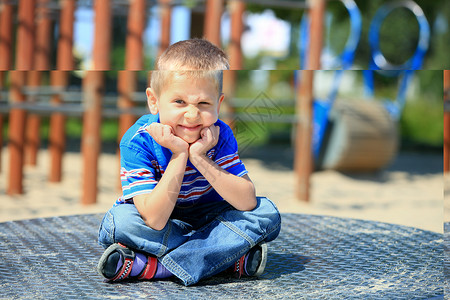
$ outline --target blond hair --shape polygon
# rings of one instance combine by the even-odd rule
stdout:
[[[158,96],[164,86],[170,79],[174,71],[178,74],[182,74],[191,78],[209,78],[214,80],[220,95],[222,91],[223,79],[223,70],[229,70],[229,64],[227,55],[219,48],[208,41],[203,39],[190,39],[172,44],[163,52],[156,62],[156,70],[152,72],[151,77],[150,85]]]

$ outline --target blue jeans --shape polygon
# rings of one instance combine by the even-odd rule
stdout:
[[[99,230],[99,244],[105,248],[114,243],[121,243],[133,249],[149,254],[155,255],[163,265],[186,285],[191,285],[196,283],[200,280],[219,273],[230,267],[251,248],[262,241],[268,242],[275,239],[279,233],[281,225],[281,217],[276,207],[269,199],[262,197],[257,197],[257,207],[251,211],[239,211],[235,209],[225,201],[212,203],[201,204],[186,208],[175,207],[170,219],[162,231],[154,230],[145,224],[134,204],[121,204],[110,209],[104,217]]]

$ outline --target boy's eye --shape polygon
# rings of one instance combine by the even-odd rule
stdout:
[[[183,104],[184,102],[184,101],[180,99],[177,99],[173,101],[178,104]]]
[[[198,104],[202,105],[208,105],[211,103],[204,101],[203,101]]]

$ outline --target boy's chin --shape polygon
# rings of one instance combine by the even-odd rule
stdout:
[[[200,139],[200,136],[196,137],[181,137],[183,140],[189,144],[191,144],[195,142]]]

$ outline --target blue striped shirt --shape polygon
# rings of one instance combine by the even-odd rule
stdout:
[[[142,117],[126,132],[121,141],[120,146],[122,196],[117,199],[115,205],[126,203],[132,203],[133,196],[149,193],[155,188],[165,171],[170,160],[172,154],[170,150],[159,145],[155,141],[146,130],[147,126],[154,122],[159,122],[159,116],[149,114]],[[248,173],[238,155],[238,149],[236,140],[230,127],[220,120],[214,124],[220,127],[220,133],[218,143],[211,149],[207,152],[207,156],[213,160],[219,166],[230,173],[241,177]],[[189,206],[195,203],[200,203],[216,201],[223,201],[222,197],[213,189],[211,185],[195,167],[188,160],[183,180],[177,202],[178,206]]]

